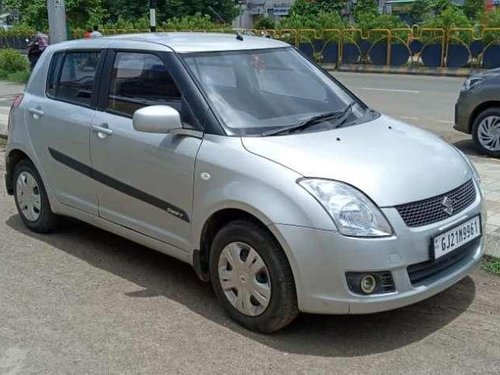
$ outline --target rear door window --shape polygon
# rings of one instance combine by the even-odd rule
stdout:
[[[49,75],[49,80],[47,84],[47,95],[52,98],[84,106],[91,106],[93,91],[101,54],[101,51],[87,51],[83,52],[70,52],[66,53],[62,56],[54,55],[53,60],[55,66],[50,66],[53,70],[51,75]]]

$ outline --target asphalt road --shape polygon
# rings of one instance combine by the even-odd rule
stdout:
[[[453,129],[454,119],[454,106],[465,78],[402,75],[389,75],[336,72],[332,74],[373,108],[409,123],[432,131],[441,135],[449,141],[456,142],[470,138],[466,135],[462,135]]]
[[[426,301],[396,311],[364,316],[324,316],[304,315],[286,329],[274,335],[258,335],[242,329],[227,318],[218,304],[210,287],[199,282],[188,265],[87,225],[71,220],[65,221],[58,232],[50,235],[33,234],[24,228],[16,212],[13,200],[0,187],[0,374],[73,374],[90,373],[94,374],[249,373],[350,374],[387,373],[498,374],[500,367],[500,280],[479,270],[446,291]],[[415,123],[424,120],[426,126],[440,126],[445,137],[456,137],[445,130],[451,128],[452,110],[448,108],[455,100],[462,80],[437,78],[335,74],[375,108]],[[0,179],[5,168],[2,154],[0,158]],[[393,90],[410,90],[414,93]]]

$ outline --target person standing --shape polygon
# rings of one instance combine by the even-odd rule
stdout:
[[[36,63],[41,55],[49,44],[49,39],[48,35],[42,32],[38,31],[35,36],[33,40],[28,44],[28,58],[30,62],[31,69],[33,69]]]
[[[99,30],[98,26],[96,25],[94,25],[93,28],[93,30],[91,34],[90,33],[90,38],[95,38],[102,37],[103,35]]]

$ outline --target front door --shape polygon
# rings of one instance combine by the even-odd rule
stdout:
[[[138,109],[147,105],[162,104],[171,105],[180,111],[183,121],[195,121],[161,58],[153,53],[135,52],[118,52],[114,54],[113,68],[111,72],[109,93],[106,102],[106,110],[97,112],[92,124],[93,130],[90,143],[93,170],[98,184],[99,215],[103,218],[185,250],[189,249],[190,240],[194,169],[196,155],[202,140],[198,138],[169,134],[157,134],[138,132],[133,128],[132,115]]]

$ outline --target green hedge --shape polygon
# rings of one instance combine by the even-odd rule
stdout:
[[[16,82],[26,82],[29,77],[29,65],[27,60],[25,56],[18,52],[10,48],[0,49],[0,79],[7,79]]]

